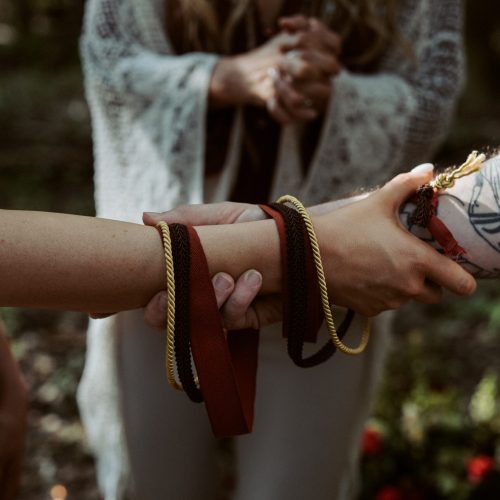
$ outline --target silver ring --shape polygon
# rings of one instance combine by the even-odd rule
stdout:
[[[291,59],[295,58],[300,57],[301,53],[299,50],[294,49],[286,52],[286,57],[290,59]]]
[[[274,82],[276,82],[277,81],[279,77],[279,73],[277,68],[273,66],[271,67],[269,67],[266,72],[268,77]]]

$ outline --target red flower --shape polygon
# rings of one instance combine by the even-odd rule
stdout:
[[[488,471],[492,469],[494,463],[492,458],[487,455],[480,455],[471,458],[467,464],[467,477],[471,483],[480,483],[484,478],[488,472]]]
[[[377,431],[371,427],[367,427],[364,431],[362,439],[362,453],[369,456],[377,454],[382,448],[383,444],[383,440],[381,434]]]
[[[473,457],[468,461],[467,466],[468,478],[469,482],[476,484],[481,482],[484,478],[487,473],[493,468],[494,462],[493,458],[489,456],[483,455],[479,455],[474,457]]]
[[[402,500],[403,496],[401,491],[397,488],[392,486],[388,486],[383,488],[378,492],[376,496],[376,500]]]

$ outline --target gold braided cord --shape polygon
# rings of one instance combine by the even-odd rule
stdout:
[[[370,320],[367,318],[360,343],[356,348],[352,348],[344,344],[338,336],[334,322],[332,311],[330,304],[324,271],[318,243],[311,218],[302,203],[296,198],[290,195],[286,195],[279,198],[276,202],[282,204],[289,203],[294,206],[304,220],[311,244],[317,274],[321,297],[322,305],[329,334],[332,341],[338,350],[346,354],[353,355],[361,354],[365,349],[368,343],[370,335]]]
[[[431,186],[441,191],[453,187],[456,180],[469,175],[480,170],[482,163],[486,160],[486,156],[484,154],[480,154],[476,151],[473,151],[462,165],[454,169],[450,169],[440,174],[431,182]]]
[[[167,339],[166,344],[166,373],[169,384],[176,390],[183,390],[182,385],[176,381],[174,369],[174,342],[175,320],[175,286],[174,269],[170,231],[166,222],[161,221],[157,224],[157,228],[161,231],[165,257],[166,271],[167,297],[167,318],[166,335]]]

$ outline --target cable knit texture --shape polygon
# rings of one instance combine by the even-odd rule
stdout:
[[[81,46],[87,97],[91,109],[94,137],[96,205],[98,216],[140,222],[141,211],[162,211],[182,203],[203,203],[205,117],[210,76],[219,56],[203,53],[175,56],[164,32],[164,0],[88,0]],[[359,75],[344,71],[332,81],[334,93],[326,113],[320,141],[307,176],[303,177],[297,139],[301,133],[301,126],[288,126],[282,131],[272,197],[287,193],[296,195],[308,204],[331,199],[387,180],[393,173],[428,159],[444,134],[462,80],[463,68],[460,0],[402,0],[399,27],[412,48],[413,57],[408,57],[399,46],[389,50],[375,75]],[[123,499],[128,473],[128,466],[116,366],[116,339],[119,317],[90,323],[87,362],[78,397],[90,442],[98,457],[98,479],[106,500]],[[229,153],[219,184],[217,200],[228,196],[235,171],[241,122],[236,119]]]

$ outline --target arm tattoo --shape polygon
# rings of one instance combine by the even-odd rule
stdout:
[[[496,251],[500,253],[500,169],[494,167],[496,163],[490,163],[481,170],[476,177],[476,181],[469,204],[468,211],[469,219],[476,233],[490,246]]]
[[[495,262],[500,261],[500,161],[488,161],[475,176],[475,182],[468,203],[462,199],[448,192],[440,194],[440,202],[450,198],[456,206],[462,207],[465,217],[473,231],[471,234],[476,234],[484,244],[485,252],[488,247],[499,255]],[[487,279],[500,278],[500,266],[485,267],[479,263],[471,255],[467,254],[456,258],[456,262],[466,269],[476,278]],[[427,230],[411,223],[412,216],[415,206],[412,202],[402,206],[400,213],[400,219],[404,226],[416,236],[431,245],[439,251],[441,250],[438,244]],[[439,216],[440,206],[439,203],[435,214]]]

